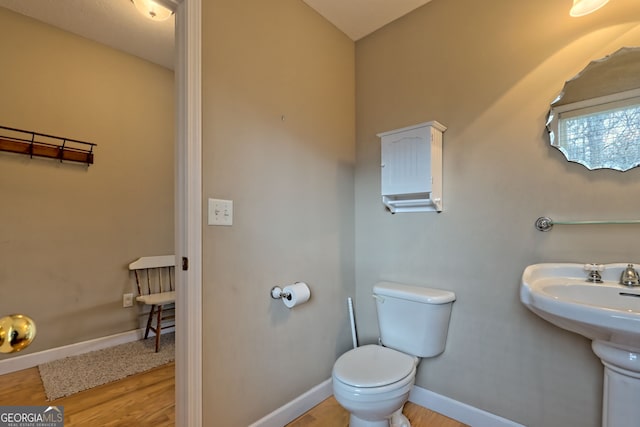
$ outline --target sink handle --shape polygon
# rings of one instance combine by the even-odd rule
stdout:
[[[603,264],[589,263],[591,264],[585,264],[584,266],[584,270],[587,271],[596,271],[601,272],[605,269]]]

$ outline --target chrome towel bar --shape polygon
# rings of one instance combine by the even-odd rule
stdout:
[[[559,221],[555,221],[548,217],[540,217],[536,220],[535,225],[536,229],[543,232],[550,231],[554,225],[590,225],[613,224],[640,224],[640,220],[599,220]]]

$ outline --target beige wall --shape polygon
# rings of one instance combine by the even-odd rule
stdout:
[[[355,130],[354,43],[299,0],[250,1],[220,0],[203,2],[203,191],[205,210],[207,198],[233,199],[233,227],[204,226],[203,243],[204,374],[203,379],[204,426],[246,426],[330,377],[333,362],[350,344],[346,297],[354,295],[354,195]],[[312,293],[310,302],[291,310],[268,296],[271,287],[306,280]]]
[[[173,253],[173,71],[163,68],[0,8],[0,51],[2,55],[0,125],[29,130],[97,143],[94,165],[89,166],[0,152],[0,288],[2,293],[0,314],[19,312],[31,315],[38,324],[38,336],[32,345],[22,353],[39,351],[137,328],[136,308],[122,309],[122,294],[133,290],[126,265],[140,255]]]
[[[533,221],[542,214],[562,219],[636,217],[640,202],[626,196],[638,193],[640,172],[589,171],[568,162],[547,145],[543,124],[547,107],[565,81],[590,61],[625,45],[640,45],[636,0],[617,0],[593,16],[571,20],[566,14],[568,5],[552,0],[535,2],[436,0],[355,44],[298,0],[252,1],[214,0],[203,5],[203,39],[204,197],[234,199],[234,226],[203,229],[204,281],[204,425],[245,426],[329,377],[333,362],[350,344],[345,298],[354,293],[362,341],[374,341],[378,337],[370,287],[381,278],[455,290],[457,295],[445,354],[422,362],[417,381],[420,386],[530,426],[600,425],[601,367],[587,340],[549,325],[524,309],[518,299],[519,278],[526,264],[548,261],[638,261],[633,227],[556,228],[550,233],[535,232]],[[35,351],[131,329],[135,312],[120,308],[122,293],[130,288],[125,264],[140,254],[172,251],[173,73],[0,9],[1,51],[6,55],[0,82],[2,124],[98,142],[93,166],[89,167],[0,153],[2,311],[31,313],[39,322],[39,338],[27,351]],[[379,198],[379,132],[434,119],[448,125],[444,146],[445,211],[440,214],[386,214]],[[312,301],[291,311],[268,297],[269,288],[298,280],[309,282]]]
[[[640,168],[623,173],[604,170],[589,172],[583,166],[567,163],[558,151],[550,147],[543,127],[548,107],[564,83],[588,63],[625,45],[640,45],[640,4],[635,0],[617,0],[597,13],[577,20],[567,16],[571,2],[552,0],[530,2],[506,0],[435,0],[356,44],[357,122],[356,211],[356,274],[358,322],[363,339],[373,341],[377,335],[374,305],[369,295],[374,282],[384,279],[455,290],[456,296],[445,354],[420,364],[417,385],[532,427],[600,426],[602,369],[587,340],[546,323],[520,305],[518,293],[522,271],[527,265],[540,262],[640,262],[636,228],[629,226],[576,227],[558,226],[548,234],[534,230],[534,219],[545,214],[557,219],[604,219],[637,218],[640,207]],[[380,145],[376,133],[430,120],[437,120],[449,127],[444,136],[444,212],[389,215],[380,201]]]

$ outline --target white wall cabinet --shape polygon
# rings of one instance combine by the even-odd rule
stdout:
[[[447,128],[436,120],[416,125],[377,134],[381,139],[381,187],[382,201],[391,213],[402,212],[417,212],[430,211],[441,212],[443,208],[442,185],[442,151],[443,133]]]

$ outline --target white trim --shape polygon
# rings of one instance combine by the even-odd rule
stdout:
[[[523,425],[455,400],[428,390],[418,386],[414,386],[409,397],[409,401],[426,408],[473,427],[527,427]]]
[[[176,93],[175,226],[175,252],[179,266],[176,272],[176,389],[176,416],[175,423],[177,427],[202,427],[202,281],[202,215],[201,211],[202,187],[201,183],[202,119],[201,102],[202,94],[201,71],[201,10],[202,0],[170,0],[176,3],[176,62],[175,71]],[[189,260],[189,267],[186,272],[181,269],[183,256]]]
[[[309,390],[300,396],[257,421],[248,427],[281,427],[291,422],[308,411],[312,408],[332,395],[333,391],[331,378]]]
[[[144,329],[138,329],[121,333],[50,349],[34,353],[19,355],[8,359],[0,360],[0,375],[34,367],[41,364],[68,357],[115,346],[142,339],[144,333]],[[163,329],[162,334],[173,332],[174,327]]]
[[[560,113],[601,105],[630,99],[640,97],[640,89],[633,89],[627,91],[615,93],[612,94],[576,102],[552,107],[553,111]]]

